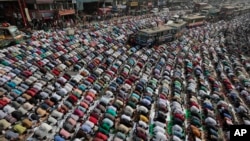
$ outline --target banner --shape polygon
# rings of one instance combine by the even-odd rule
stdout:
[[[60,10],[59,13],[60,16],[67,15],[75,14],[75,10],[74,9],[71,9],[67,10]]]
[[[30,22],[31,20],[29,13],[28,8],[25,8],[25,13],[28,21]]]
[[[130,2],[130,6],[133,7],[134,6],[138,6],[138,2]]]

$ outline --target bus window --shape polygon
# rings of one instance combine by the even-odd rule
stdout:
[[[158,38],[159,37],[163,35],[162,34],[164,33],[161,32],[157,33]]]
[[[16,36],[20,35],[20,31],[16,28],[18,27],[12,27],[14,28],[10,28],[9,30],[13,37],[17,37]]]
[[[1,32],[1,36],[4,37],[1,39],[8,39],[12,38],[11,34],[10,34],[9,30],[5,29],[1,29],[0,32]]]
[[[4,31],[2,30],[0,30],[0,39],[5,39]]]
[[[172,29],[171,32],[172,34],[176,34],[177,32],[177,30],[176,29]]]
[[[167,30],[163,32],[164,35],[168,35],[169,34],[169,30]]]
[[[142,44],[146,44],[149,38],[149,37],[146,33],[140,32],[137,34],[136,41],[137,43]]]
[[[140,32],[138,36],[139,40],[143,40],[146,41],[148,37],[146,34],[141,33]]]
[[[152,36],[157,36],[157,34],[155,33],[153,34],[150,35]]]

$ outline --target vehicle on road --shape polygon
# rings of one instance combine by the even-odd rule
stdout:
[[[160,44],[162,43],[174,41],[175,39],[179,38],[182,33],[184,28],[185,28],[186,22],[182,21],[178,21],[180,22],[175,22],[169,25],[162,25],[151,28],[143,29],[139,31],[138,32],[135,36],[135,42],[136,44],[144,47],[147,46],[152,46],[156,44]]]
[[[204,25],[206,21],[205,19],[207,18],[205,16],[195,15],[189,15],[185,17],[184,16],[184,20],[187,22],[187,26],[188,28]]]
[[[14,45],[18,43],[22,40],[23,40],[23,36],[22,34],[16,26],[10,25],[8,23],[4,23],[0,25],[0,47],[5,47],[10,45]]]

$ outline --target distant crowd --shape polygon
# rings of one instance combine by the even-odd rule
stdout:
[[[250,23],[249,25],[250,19],[250,12],[249,14],[242,16],[238,17],[234,19],[230,22],[228,22],[227,27],[224,31],[224,34],[226,38],[226,44],[229,48],[229,51],[232,53],[244,54],[249,56],[250,54]]]

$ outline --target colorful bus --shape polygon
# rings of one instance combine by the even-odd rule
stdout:
[[[194,7],[193,12],[200,12],[208,7],[211,7],[211,5],[207,3],[195,3]]]
[[[194,15],[190,15],[186,17],[184,17],[184,19],[187,23],[187,27],[189,28],[199,26],[206,24],[205,23],[206,16]]]
[[[163,25],[164,26],[155,27],[151,28],[143,29],[139,31],[138,32],[135,36],[135,41],[137,45],[146,46],[151,46],[155,44],[159,44],[165,42],[169,42],[174,40],[175,36],[174,36],[177,32],[177,30],[171,26]]]
[[[237,6],[233,12],[233,16],[236,17],[234,16],[239,16],[250,12],[250,7],[248,6],[242,6],[240,7],[239,5],[238,8]]]
[[[13,45],[21,41],[22,39],[23,41],[23,36],[21,32],[20,32],[16,26],[12,26],[7,23],[3,23],[0,27],[0,47],[7,47],[5,46]]]
[[[176,30],[176,34],[174,36],[175,39],[177,39],[181,37],[184,33],[187,25],[187,22],[186,22],[182,20],[177,20],[172,23],[168,24],[167,25],[175,29]]]
[[[229,20],[233,18],[234,16],[234,11],[237,9],[233,6],[227,5],[229,6],[223,6],[220,11],[220,18],[225,20]]]

